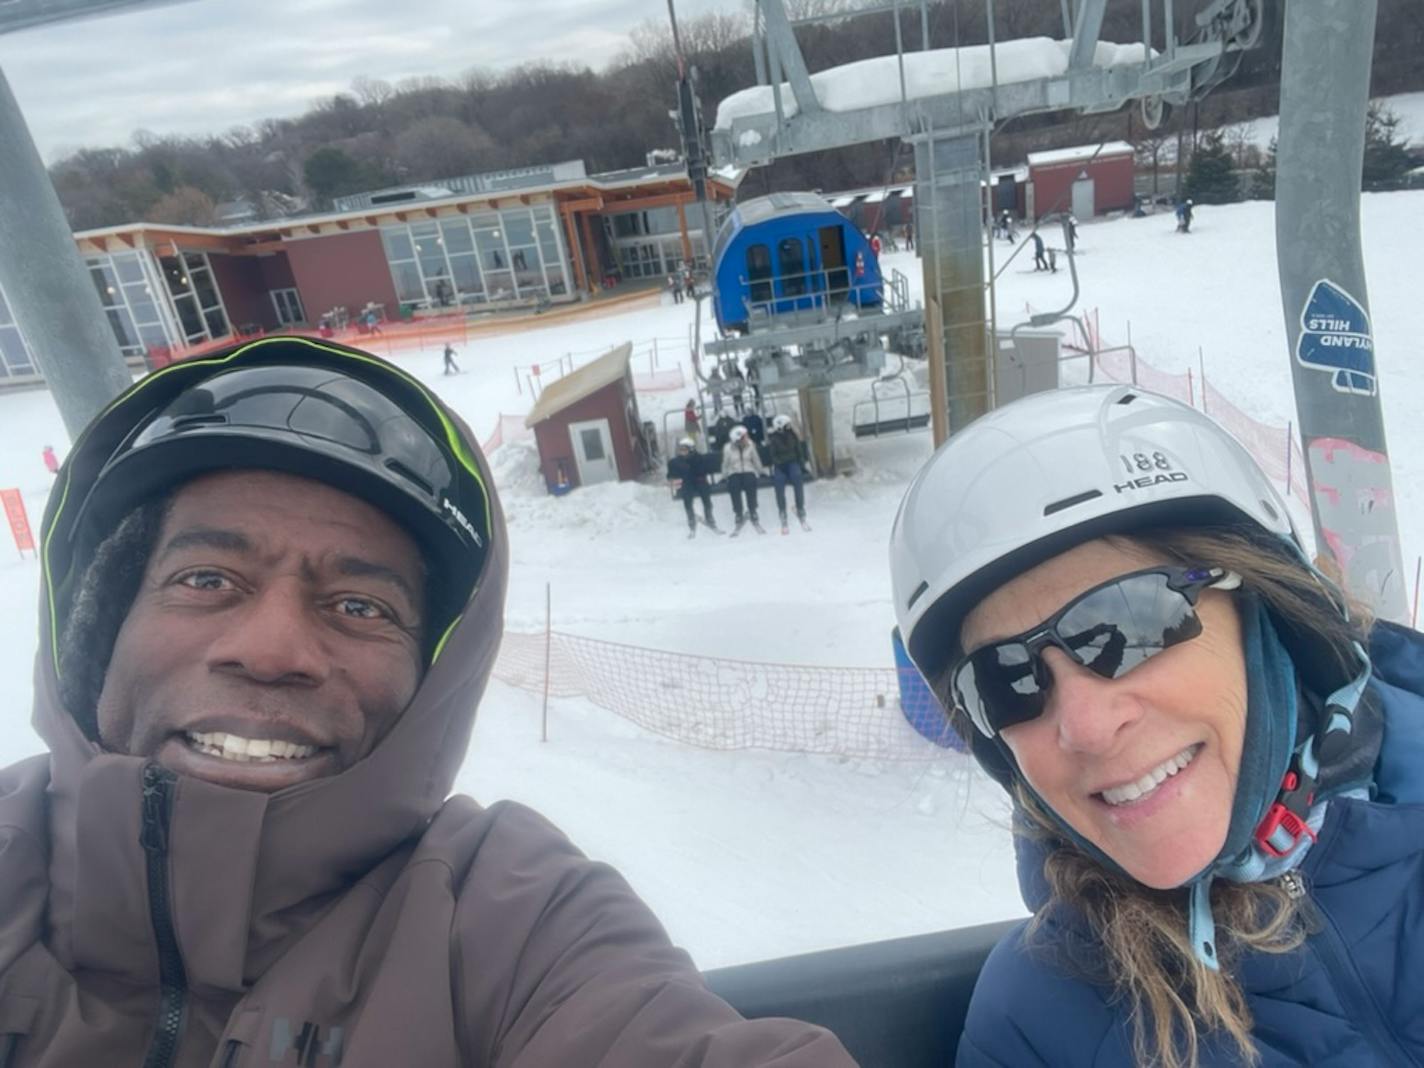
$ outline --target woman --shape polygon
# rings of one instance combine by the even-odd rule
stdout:
[[[1125,386],[1098,386],[1034,395],[990,414],[956,435],[916,476],[895,523],[891,556],[898,622],[909,651],[978,760],[1014,797],[1021,887],[1034,917],[995,948],[979,978],[960,1047],[958,1065],[1350,1065],[1424,1065],[1424,641],[1414,632],[1380,621],[1367,629],[1303,553],[1280,497],[1246,452],[1203,414]]]
[[[766,533],[759,521],[757,492],[759,480],[768,473],[761,461],[755,443],[744,425],[736,425],[730,430],[727,444],[722,447],[721,472],[727,482],[735,517],[733,537],[740,533],[748,518],[757,533]],[[746,501],[745,512],[743,504],[744,496]]]

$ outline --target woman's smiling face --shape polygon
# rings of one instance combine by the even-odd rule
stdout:
[[[1247,690],[1240,618],[1229,593],[1207,588],[1196,605],[1203,633],[1165,650],[1116,679],[1104,679],[1053,647],[1041,653],[1052,677],[1044,714],[1000,733],[1033,791],[1064,821],[1145,886],[1162,889],[1181,885],[1212,862],[1223,847],[1230,823],[1244,736]],[[980,602],[966,618],[960,635],[967,651],[1033,628],[1081,593],[1122,575],[1168,562],[1123,539],[1097,540],[1075,547],[1011,580]]]

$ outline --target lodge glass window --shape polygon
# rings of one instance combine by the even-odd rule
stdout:
[[[142,356],[153,350],[162,350],[179,343],[171,312],[167,306],[149,252],[133,251],[88,258],[86,264],[107,319],[123,354],[127,356]]]
[[[471,305],[533,299],[568,293],[567,261],[554,207],[542,205],[476,213],[426,222],[387,226],[382,229],[383,243],[400,301],[418,306]]]
[[[186,253],[159,257],[160,268],[185,341],[189,344],[198,344],[226,336],[232,332],[206,253]]]
[[[0,379],[16,376],[37,374],[37,368],[5,298],[4,293],[0,291]]]

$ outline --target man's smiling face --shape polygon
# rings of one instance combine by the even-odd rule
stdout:
[[[385,513],[328,485],[295,476],[251,470],[207,475],[175,493],[134,602],[120,630],[97,705],[101,742],[111,751],[150,758],[176,772],[236,788],[269,791],[341,772],[369,754],[409,704],[421,680],[426,578],[415,541]]]

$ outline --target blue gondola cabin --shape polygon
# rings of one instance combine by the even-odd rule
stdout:
[[[879,264],[868,240],[823,198],[812,193],[776,193],[737,205],[720,230],[714,251],[714,307],[722,333],[747,333],[759,325],[769,325],[776,317],[820,311],[837,316],[848,305],[858,308],[879,308],[883,299],[883,281]]]

